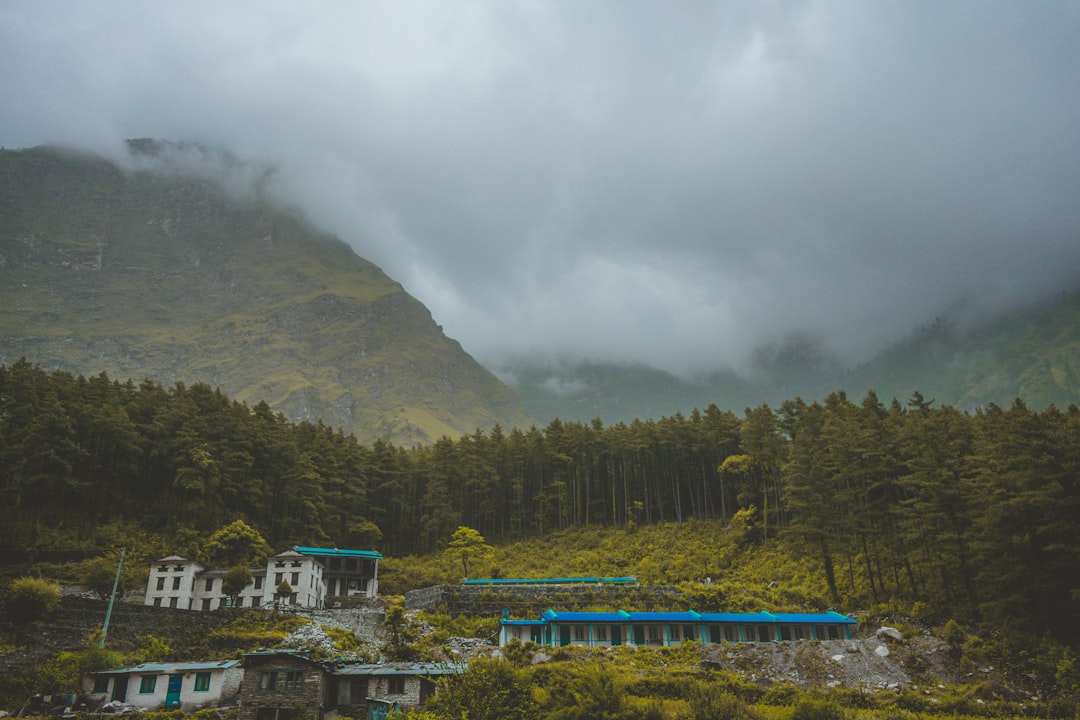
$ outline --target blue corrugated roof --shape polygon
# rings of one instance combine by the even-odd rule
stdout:
[[[379,559],[383,557],[380,552],[369,550],[341,549],[337,548],[324,548],[297,546],[293,546],[292,550],[303,555],[319,557],[351,557],[356,558]]]
[[[520,624],[571,623],[655,623],[660,622],[686,624],[705,623],[773,623],[796,624],[856,624],[855,620],[834,611],[826,613],[771,613],[763,611],[756,613],[699,613],[693,610],[685,612],[628,612],[621,610],[614,612],[557,611],[549,609],[542,613],[540,621],[501,620],[503,625]]]
[[[848,617],[835,612],[825,613],[826,614],[814,613],[775,613],[777,621],[785,623],[802,623],[809,624],[832,623],[839,623],[856,624],[856,621]]]
[[[773,622],[774,619],[762,613],[702,613],[702,621],[709,623],[756,623]]]

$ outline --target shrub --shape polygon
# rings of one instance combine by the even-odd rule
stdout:
[[[844,720],[844,710],[837,702],[805,695],[797,701],[791,716],[791,720]]]
[[[13,581],[7,591],[7,607],[11,615],[19,620],[26,622],[35,621],[51,613],[58,606],[60,599],[60,590],[59,585],[46,579],[30,577],[22,577]]]

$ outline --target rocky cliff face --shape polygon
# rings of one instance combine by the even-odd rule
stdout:
[[[356,434],[364,442],[379,437],[405,443],[423,442],[494,426],[522,426],[530,423],[513,393],[443,333],[426,308],[380,270],[337,239],[316,232],[301,219],[260,200],[257,193],[230,194],[212,180],[195,175],[127,172],[101,159],[41,148],[0,152],[0,363],[9,364],[22,356],[45,367],[85,374],[105,372],[121,381],[150,379],[163,384],[205,382],[250,405],[264,400],[293,420],[318,420]]]

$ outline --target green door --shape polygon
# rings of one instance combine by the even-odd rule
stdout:
[[[173,708],[181,706],[180,695],[183,677],[183,674],[174,674],[169,676],[169,680],[166,699],[166,707]]]
[[[622,628],[618,625],[612,625],[610,628],[611,646],[617,646],[622,644]]]
[[[560,646],[566,646],[570,644],[571,631],[569,626],[563,626],[559,628],[560,638]]]

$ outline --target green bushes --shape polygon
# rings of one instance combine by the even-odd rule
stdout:
[[[8,612],[16,619],[25,622],[32,622],[48,615],[56,608],[60,600],[60,589],[58,584],[52,581],[40,578],[30,577],[23,577],[13,580],[6,593],[5,599]]]

